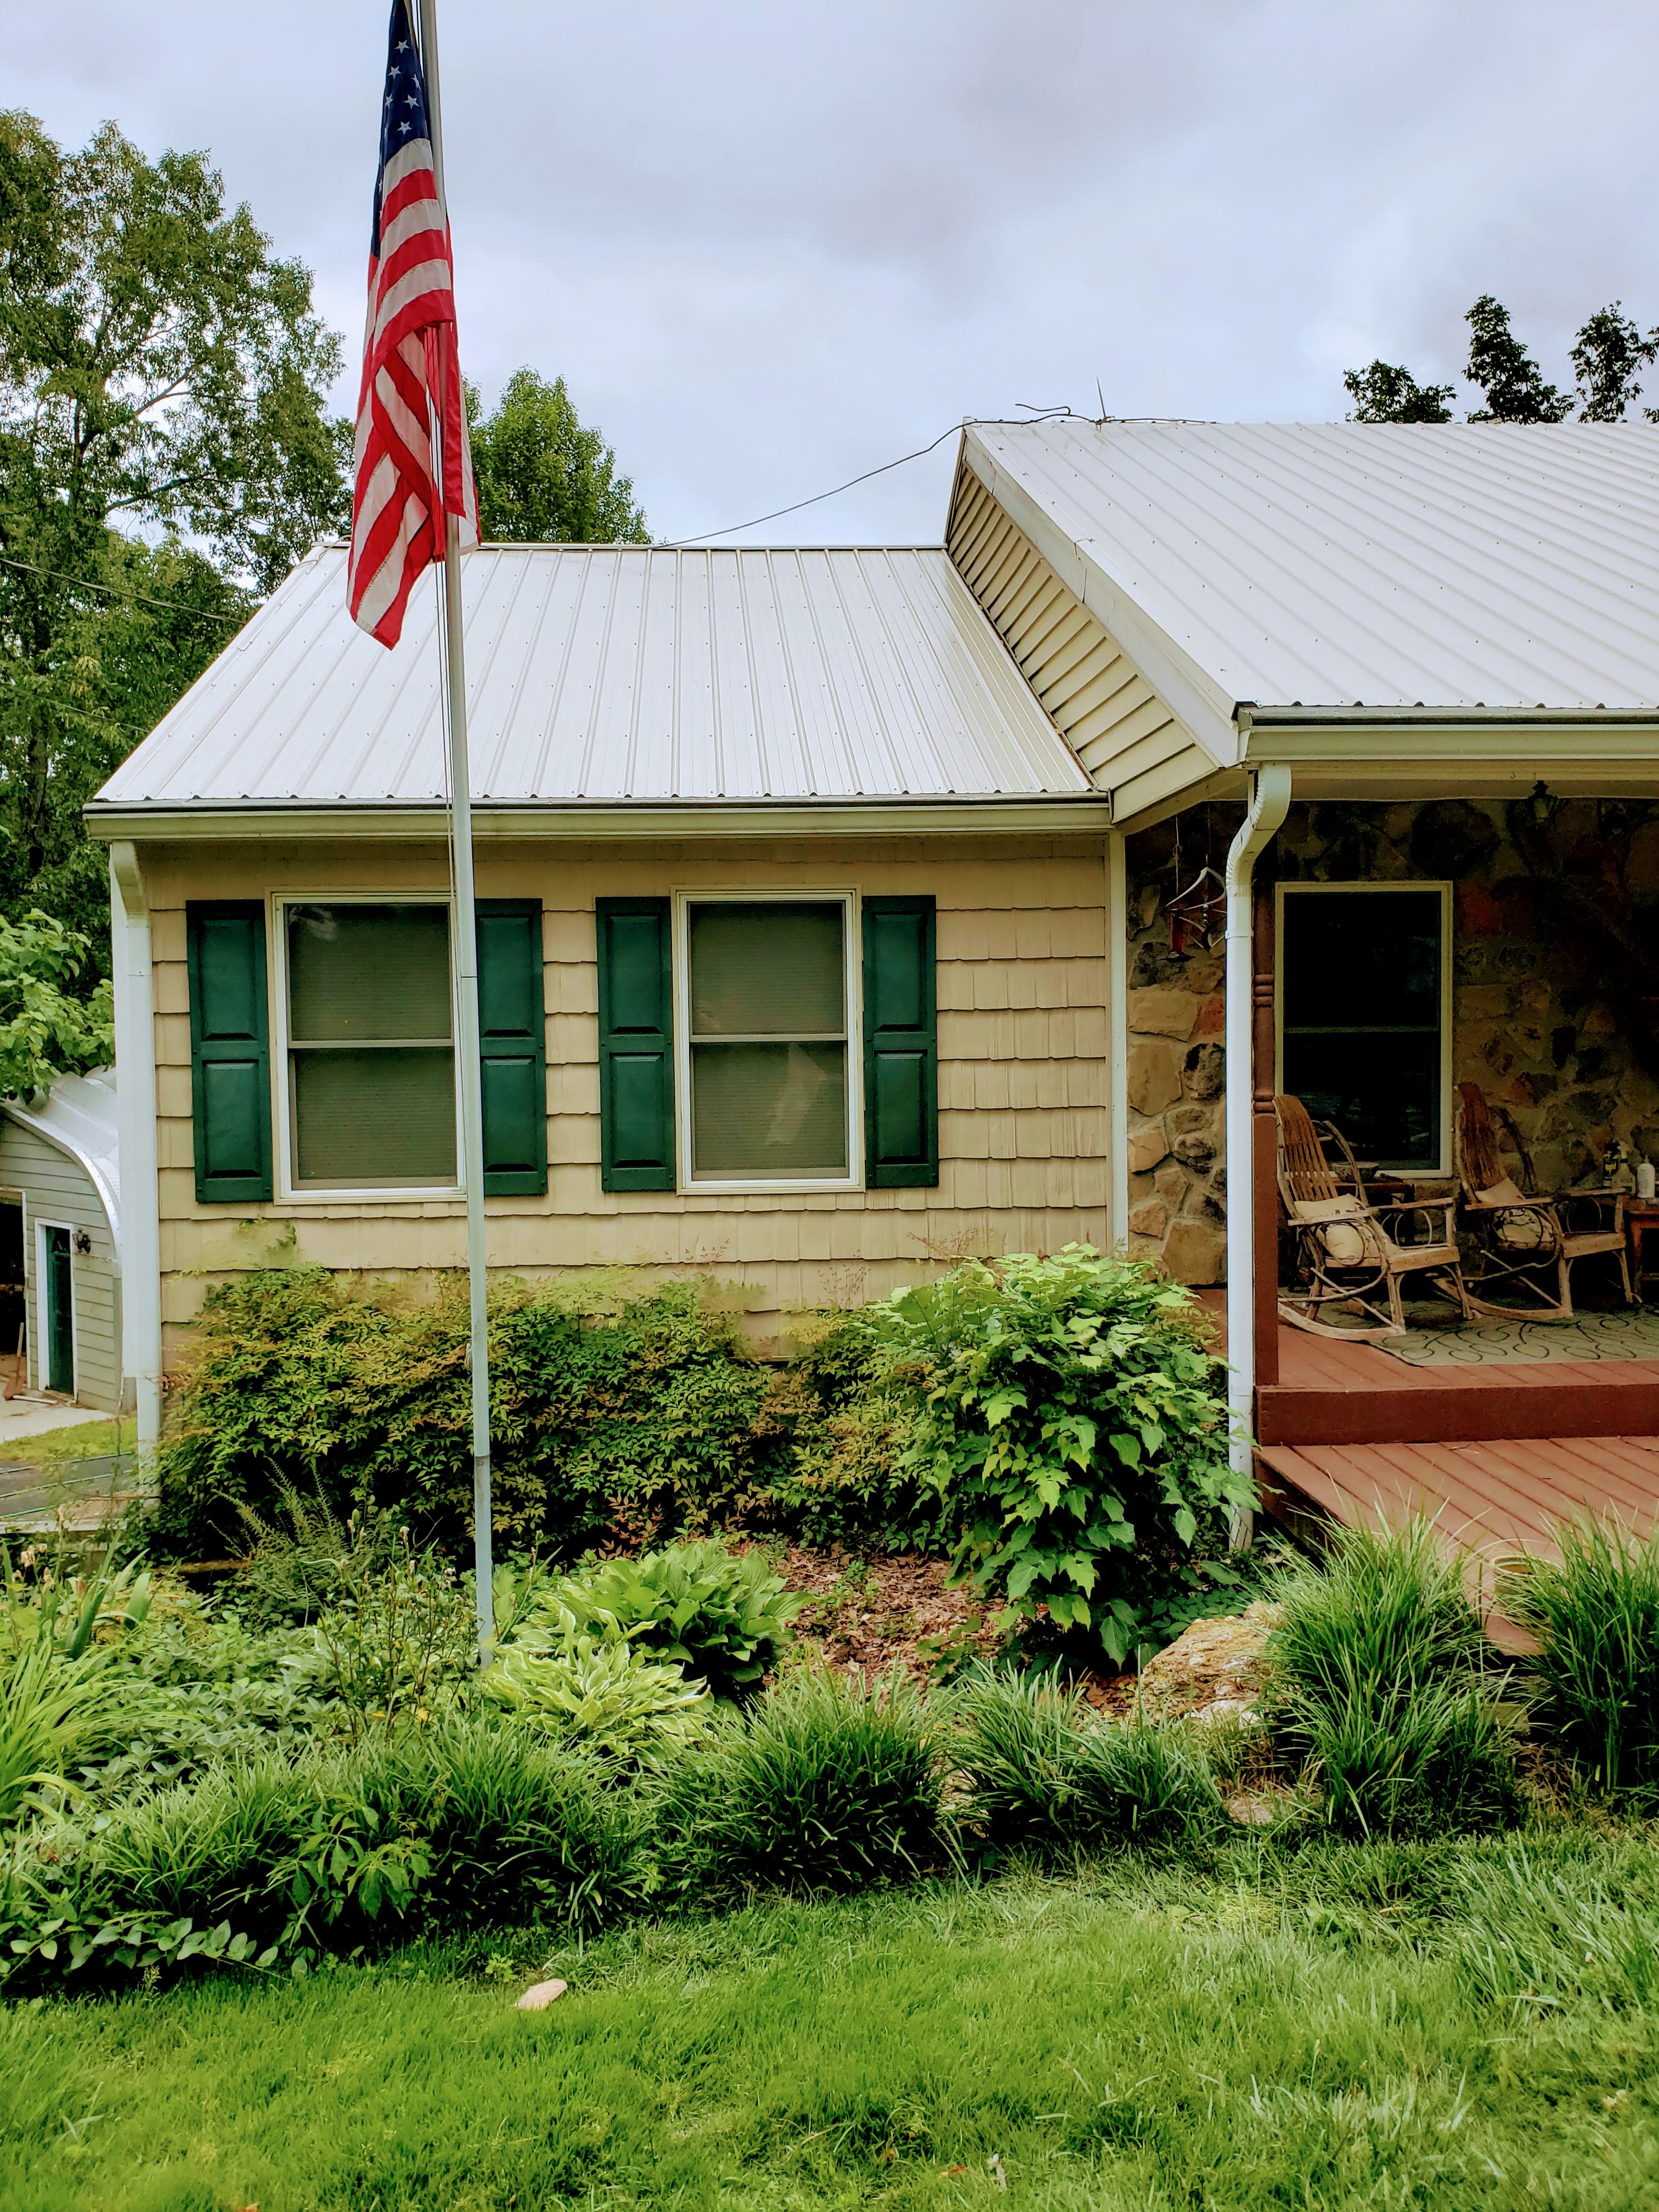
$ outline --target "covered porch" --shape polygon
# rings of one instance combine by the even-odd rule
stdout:
[[[1464,1549],[1493,1558],[1547,1547],[1551,1524],[1589,1512],[1647,1528],[1659,1517],[1659,1310],[1626,1304],[1620,1256],[1641,1291],[1640,1206],[1632,1188],[1618,1210],[1619,1244],[1573,1265],[1571,1316],[1465,1320],[1419,1278],[1407,1304],[1405,1337],[1343,1334],[1288,1323],[1303,1273],[1281,1196],[1279,1097],[1300,1092],[1320,1121],[1342,1127],[1360,1164],[1362,1191],[1448,1206],[1435,1219],[1456,1239],[1471,1283],[1481,1265],[1458,1140],[1459,1087],[1474,1085],[1504,1122],[1507,1164],[1546,1197],[1632,1182],[1635,1163],[1659,1152],[1659,803],[1646,798],[1562,799],[1542,781],[1520,798],[1296,803],[1284,775],[1257,781],[1254,832],[1236,805],[1224,815],[1231,914],[1223,977],[1203,945],[1182,949],[1178,877],[1222,840],[1200,808],[1130,845],[1141,872],[1139,965],[1127,977],[1129,1014],[1171,1021],[1188,977],[1222,982],[1225,1052],[1188,1042],[1182,1100],[1165,1109],[1152,1193],[1174,1216],[1171,1260],[1193,1245],[1187,1221],[1212,1226],[1226,1285],[1203,1293],[1225,1321],[1237,1422],[1249,1436],[1264,1496],[1278,1510],[1358,1520],[1426,1510]],[[1132,1167],[1158,1148],[1132,1091],[1128,1134]],[[1164,1225],[1132,1180],[1127,1219],[1147,1229]],[[1202,1126],[1194,1090],[1222,1093]],[[1146,896],[1159,874],[1176,896]]]

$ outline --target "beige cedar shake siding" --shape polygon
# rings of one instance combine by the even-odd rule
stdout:
[[[1113,794],[1115,818],[1123,821],[1209,774],[1214,767],[1097,618],[1056,574],[978,478],[964,466],[957,476],[947,532],[947,551],[1048,713],[1098,787]]]
[[[1097,834],[1075,837],[523,845],[480,845],[479,896],[538,897],[544,905],[550,1184],[546,1197],[489,1200],[491,1266],[525,1273],[623,1264],[708,1272],[745,1287],[760,1334],[781,1308],[879,1294],[962,1253],[1054,1249],[1074,1238],[1103,1244],[1107,1236],[1107,988],[1104,840]],[[934,1188],[805,1194],[607,1194],[600,1188],[594,902],[597,896],[770,887],[933,894],[938,905],[940,1183]],[[239,1269],[302,1262],[406,1278],[464,1262],[464,1212],[458,1200],[199,1206],[194,1195],[185,915],[185,900],[441,888],[447,878],[441,848],[380,843],[346,847],[312,842],[153,846],[142,851],[154,927],[163,1315],[170,1360],[210,1281]]]

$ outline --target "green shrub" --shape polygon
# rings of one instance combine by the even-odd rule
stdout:
[[[210,1291],[171,1406],[169,1431],[160,1454],[160,1539],[181,1553],[240,1543],[248,1511],[270,1522],[287,1488],[343,1520],[353,1507],[372,1506],[410,1521],[416,1536],[459,1548],[471,1520],[471,1474],[465,1284],[447,1277],[430,1303],[350,1286],[322,1268],[299,1268],[243,1274]],[[490,1312],[494,1503],[498,1541],[579,1551],[609,1532],[697,1528],[763,1492],[778,1443],[759,1417],[772,1385],[769,1370],[744,1353],[734,1319],[699,1283],[620,1292],[614,1282],[536,1291],[512,1280],[491,1287]]]
[[[945,1501],[908,1462],[921,1400],[915,1384],[889,1373],[866,1309],[800,1316],[791,1328],[792,1358],[776,1375],[762,1412],[762,1428],[781,1443],[769,1488],[773,1519],[816,1546],[936,1550],[945,1534]]]
[[[1226,1567],[1202,1568],[1203,1554],[1225,1550],[1228,1509],[1250,1506],[1253,1494],[1230,1473],[1220,1366],[1204,1346],[1200,1313],[1189,1292],[1141,1267],[1073,1245],[1049,1259],[1022,1255],[995,1264],[969,1261],[933,1286],[902,1291],[870,1312],[886,1373],[911,1379],[924,1396],[906,1463],[941,1497],[956,1534],[955,1566],[1005,1601],[1004,1623],[1045,1619],[1059,1629],[1091,1632],[1119,1662],[1141,1641],[1166,1641],[1178,1611]]]
[[[113,1727],[106,1669],[101,1652],[79,1660],[64,1660],[45,1633],[9,1659],[0,1655],[0,1829],[9,1826],[27,1813],[46,1809],[52,1798],[64,1790],[76,1762],[89,1747],[109,1736]]]
[[[941,1808],[948,1751],[948,1722],[942,1705],[930,1711],[910,1685],[896,1675],[877,1689],[845,1676],[812,1668],[792,1675],[749,1714],[723,1716],[702,1743],[674,1763],[662,1783],[657,1805],[661,1852],[669,1884],[681,1893],[715,1899],[755,1891],[833,1893],[904,1878],[938,1860],[946,1845]]]
[[[1502,1824],[1514,1818],[1518,1806],[1511,1733],[1498,1700],[1507,1678],[1488,1680],[1484,1670],[1486,1650],[1479,1617],[1465,1595],[1458,1559],[1438,1544],[1431,1523],[1418,1519],[1397,1532],[1336,1527],[1325,1559],[1282,1575],[1274,1591],[1282,1611],[1268,1640],[1269,1711],[1275,1728],[1322,1788],[1325,1818],[1344,1833],[1404,1835]]]
[[[577,1636],[628,1641],[699,1676],[715,1697],[752,1694],[792,1641],[789,1626],[801,1606],[757,1552],[735,1553],[715,1539],[668,1546],[637,1558],[611,1559],[558,1578],[531,1594],[527,1609],[513,1629],[514,1641],[532,1650],[568,1647]]]
[[[514,1644],[501,1649],[481,1680],[480,1688],[511,1717],[616,1758],[650,1758],[692,1738],[708,1719],[708,1694],[677,1664],[656,1662],[623,1640],[597,1641],[589,1634],[577,1633],[541,1650]]]
[[[1559,1559],[1530,1559],[1523,1571],[1504,1579],[1499,1601],[1512,1619],[1532,1632],[1540,1646],[1534,1667],[1543,1689],[1546,1711],[1574,1755],[1605,1789],[1659,1784],[1659,1532],[1643,1539],[1603,1521],[1560,1526],[1553,1531]]]
[[[1045,1853],[1095,1849],[1103,1844],[1198,1839],[1216,1832],[1224,1822],[1224,1808],[1208,1766],[1184,1732],[1168,1725],[1101,1723],[1090,1718],[1079,1695],[1053,1682],[1004,1671],[975,1679],[962,1695],[966,1732],[958,1758],[969,1795],[963,1817],[996,1847],[1018,1846]]]

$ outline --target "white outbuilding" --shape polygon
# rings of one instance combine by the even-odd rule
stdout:
[[[119,1409],[121,1389],[119,1184],[115,1074],[112,1069],[64,1078],[31,1101],[0,1100],[0,1359],[24,1354],[21,1376],[32,1389],[112,1413]]]

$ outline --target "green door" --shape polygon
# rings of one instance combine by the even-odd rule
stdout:
[[[46,1226],[42,1230],[45,1251],[44,1288],[44,1327],[47,1389],[71,1396],[75,1390],[71,1263],[71,1232],[65,1227]]]

